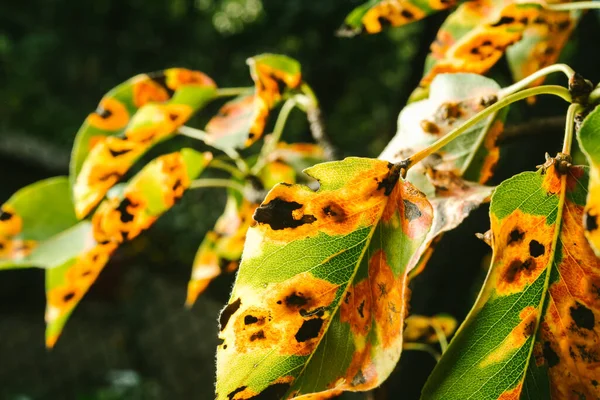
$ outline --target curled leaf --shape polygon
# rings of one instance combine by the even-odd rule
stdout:
[[[490,271],[476,303],[426,384],[423,393],[424,398],[528,398],[534,393],[536,398],[598,398],[600,389],[595,383],[600,371],[599,359],[600,311],[596,289],[600,280],[600,262],[587,243],[581,223],[586,194],[587,172],[583,167],[571,167],[564,173],[559,172],[556,159],[552,159],[537,172],[527,172],[517,175],[498,186],[492,198],[490,212],[494,252]]]
[[[217,350],[217,398],[236,400],[258,395],[285,398],[315,393],[324,394],[364,390],[377,386],[388,376],[398,360],[402,346],[402,332],[407,300],[406,271],[416,260],[415,254],[431,225],[432,211],[427,199],[411,185],[401,180],[396,169],[390,164],[376,160],[350,158],[343,161],[320,164],[305,171],[321,183],[318,192],[299,185],[277,185],[254,214],[255,225],[249,229],[242,261],[230,301],[220,316],[222,343]],[[320,368],[326,361],[329,368]]]
[[[79,218],[83,218],[101,201],[108,190],[117,183],[129,169],[149,148],[173,135],[179,126],[189,119],[194,112],[201,108],[214,97],[216,87],[213,81],[201,72],[174,68],[148,75],[139,75],[118,86],[107,94],[101,101],[96,111],[89,115],[77,134],[71,161],[71,175],[76,214]]]

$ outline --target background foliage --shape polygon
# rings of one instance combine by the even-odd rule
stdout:
[[[28,2],[4,2],[0,7],[0,196],[2,203],[17,189],[42,178],[66,173],[73,137],[85,116],[94,109],[99,98],[110,88],[136,74],[176,66],[203,70],[221,86],[250,86],[245,58],[265,51],[287,54],[301,61],[303,73],[321,101],[327,132],[342,155],[376,156],[395,133],[397,116],[420,77],[425,56],[444,13],[400,29],[390,29],[381,34],[345,40],[333,34],[357,1],[255,0],[199,0],[113,1],[36,0]],[[57,348],[47,353],[43,343],[43,270],[5,271],[0,280],[0,381],[0,398],[137,398],[207,398],[212,396],[216,339],[216,315],[227,298],[233,277],[221,276],[189,311],[182,307],[195,248],[221,212],[225,194],[204,189],[192,191],[145,235],[119,251],[78,309]],[[413,298],[411,311],[420,314],[448,313],[461,320],[470,308],[485,273],[482,261],[490,251],[471,234],[487,229],[487,208],[481,207],[462,227],[446,236],[425,272],[413,281],[413,286],[421,286]],[[563,121],[542,128],[533,127],[529,136],[504,142],[505,155],[495,182],[541,163],[544,151],[559,151]],[[598,15],[591,13],[584,17],[562,58],[583,75],[597,78],[600,62],[591,34],[597,31]],[[393,395],[402,386],[403,398],[417,398],[423,383],[435,362],[426,352],[405,352],[394,376],[380,391]],[[523,122],[564,114],[564,105],[557,100],[540,98],[532,107],[524,104],[512,108],[508,119]],[[306,122],[300,113],[293,115],[284,135],[291,140],[309,140]],[[189,142],[180,137],[174,143],[157,146],[147,159]],[[503,61],[491,73],[503,85],[511,80]]]

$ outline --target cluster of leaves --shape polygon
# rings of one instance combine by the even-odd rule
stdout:
[[[490,200],[491,231],[481,236],[494,248],[490,272],[474,307],[439,362],[423,391],[424,398],[599,397],[600,275],[599,191],[600,183],[600,91],[562,64],[539,70],[554,61],[577,20],[579,12],[557,10],[547,5],[480,0],[459,5],[439,32],[420,89],[399,116],[397,135],[378,159],[352,158],[318,164],[332,156],[327,145],[281,143],[280,139],[288,113],[295,105],[307,113],[315,138],[322,141],[317,99],[302,78],[299,63],[287,57],[268,54],[249,59],[254,88],[220,89],[201,72],[178,69],[134,77],[107,94],[76,135],[69,178],[56,178],[23,188],[4,205],[0,217],[0,268],[39,266],[47,269],[47,346],[53,346],[72,311],[118,247],[150,227],[188,188],[214,186],[228,187],[226,211],[198,248],[188,289],[187,304],[191,305],[216,275],[239,268],[231,297],[221,314],[217,366],[217,398],[236,400],[255,398],[328,398],[346,391],[364,391],[379,386],[395,368],[403,349],[415,340],[443,342],[455,327],[451,319],[408,319],[409,281],[424,268],[443,232],[457,227],[475,207]],[[518,174],[495,188],[486,185],[501,154],[496,141],[502,132],[509,103],[541,94],[554,94],[569,102],[564,150],[536,171]],[[383,20],[399,26],[455,4],[451,2],[415,3],[398,0],[374,0],[356,9],[346,20],[347,29],[379,32]],[[189,148],[154,159],[124,184],[119,183],[148,149],[177,133],[196,138],[227,155],[224,160]],[[184,125],[191,115],[215,98],[237,94],[201,131]],[[482,75],[505,53],[519,82],[505,89]],[[264,135],[269,114],[282,102],[281,112],[259,154],[242,159],[237,150],[249,147]],[[581,148],[589,158],[590,168],[571,165],[570,153],[575,124]],[[555,70],[567,73],[570,88],[547,86],[527,89]],[[208,166],[231,172],[231,180],[195,179]],[[52,210],[43,209],[54,198]]]
[[[2,207],[0,217],[0,269],[38,267],[46,269],[46,345],[53,347],[69,316],[120,245],[133,239],[147,229],[191,187],[222,186],[228,188],[229,198],[223,215],[201,244],[194,262],[187,303],[191,305],[212,279],[224,271],[236,270],[252,215],[262,192],[281,181],[295,184],[298,173],[305,165],[323,161],[327,154],[320,145],[304,143],[287,144],[274,137],[264,143],[262,154],[244,160],[236,150],[250,146],[263,136],[269,114],[283,99],[288,103],[281,116],[284,121],[292,107],[297,105],[314,114],[317,105],[309,87],[303,83],[299,64],[288,57],[266,54],[248,59],[255,87],[219,89],[209,77],[198,71],[175,68],[156,73],[139,75],[116,87],[103,97],[96,111],[89,115],[76,136],[71,161],[70,176],[53,178],[32,184],[15,193]],[[230,156],[224,159],[189,148],[161,156],[145,165],[135,174],[129,174],[136,162],[155,145],[184,131]],[[216,98],[238,94],[237,98],[226,103],[208,123],[205,132],[184,125],[192,115]],[[224,169],[232,175],[230,180],[194,180],[208,167]]]

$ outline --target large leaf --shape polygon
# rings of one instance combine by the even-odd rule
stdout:
[[[53,265],[58,261],[79,253],[82,249],[83,244],[81,238],[85,237],[84,231],[89,228],[89,223],[84,222],[76,226],[78,220],[75,215],[71,198],[68,177],[58,177],[40,181],[25,187],[16,192],[2,207],[0,211],[0,269],[7,268],[35,266],[40,267],[47,267]]]
[[[475,305],[430,377],[423,391],[423,399],[498,399],[502,398],[547,399],[594,399],[600,397],[598,379],[600,372],[600,304],[597,297],[600,284],[600,262],[587,243],[581,223],[588,179],[584,167],[569,167],[551,158],[539,171],[522,173],[502,183],[492,197],[490,212],[494,252],[490,271]]]
[[[95,112],[89,115],[77,134],[71,160],[71,178],[74,182],[73,191],[76,213],[79,218],[83,218],[101,201],[108,190],[119,181],[134,163],[138,159],[149,149],[157,143],[173,135],[179,126],[186,122],[192,114],[214,98],[216,91],[215,83],[201,72],[178,68],[174,68],[150,75],[139,75],[118,86],[104,96]]]
[[[578,132],[578,138],[581,149],[585,154],[589,162],[590,168],[589,194],[587,200],[584,216],[584,225],[586,237],[597,255],[600,256],[600,229],[598,229],[600,210],[600,106],[598,106],[587,116]]]
[[[106,199],[98,208],[92,218],[92,232],[87,239],[88,249],[77,256],[46,271],[46,292],[47,296],[46,319],[46,343],[49,348],[54,345],[73,310],[99,275],[111,256],[121,243],[133,239],[153,224],[157,218],[174,205],[196,176],[200,174],[211,158],[210,153],[202,154],[190,149],[184,149],[179,152],[169,154],[159,157],[148,164],[125,185],[120,195]]]
[[[284,98],[288,95],[288,90],[298,88],[302,82],[300,63],[295,60],[286,56],[274,54],[263,54],[252,57],[247,60],[252,78],[255,84],[255,89],[253,93],[244,94],[224,105],[216,116],[211,119],[205,128],[208,134],[207,142],[217,148],[243,148],[249,146],[262,137],[270,111]]]
[[[415,253],[425,238],[432,222],[432,209],[425,196],[408,183],[400,179],[397,168],[384,161],[348,157],[345,161],[318,164],[305,172],[320,182],[320,189],[315,192],[302,185],[277,185],[253,215],[256,223],[248,232],[242,260],[230,301],[220,317],[222,343],[217,350],[217,398],[233,400],[254,397],[284,398],[319,392],[359,391],[375,387],[385,380],[397,362],[402,348],[402,330],[407,301],[406,272],[417,260]]]

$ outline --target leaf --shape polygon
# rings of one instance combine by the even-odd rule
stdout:
[[[600,148],[599,144],[600,126],[600,106],[589,113],[583,122],[578,132],[577,136],[581,149],[588,159],[590,167],[589,193],[587,199],[584,215],[583,222],[586,238],[595,252],[600,258],[600,231],[598,228],[598,218],[600,214]]]
[[[2,207],[0,211],[0,269],[31,266],[46,267],[54,262],[58,258],[69,257],[68,254],[80,251],[81,241],[77,240],[81,233],[80,228],[86,224],[67,232],[62,232],[75,226],[78,222],[73,210],[73,204],[71,199],[68,179],[64,177],[57,177],[40,181],[25,187],[16,192]]]
[[[514,81],[518,81],[545,67],[556,63],[560,55],[561,50],[565,45],[579,20],[580,14],[576,13],[547,11],[542,9],[539,16],[524,29],[522,40],[507,48],[506,55]],[[543,83],[544,77],[535,82],[530,86],[536,86]]]
[[[435,188],[429,199],[434,210],[432,227],[418,252],[421,256],[419,262],[411,272],[411,278],[421,273],[432,254],[434,245],[443,233],[454,229],[460,225],[472,211],[488,201],[494,189],[493,187],[481,185],[471,182],[465,181],[451,172],[428,169],[427,174],[430,182]]]
[[[208,134],[207,143],[214,147],[219,149],[238,148],[242,148],[246,146],[248,142],[250,132],[255,122],[260,116],[260,111],[257,105],[258,100],[255,93],[248,93],[250,94],[241,95],[226,103],[212,119],[208,123],[205,128]]]
[[[407,301],[406,271],[416,261],[415,252],[424,240],[432,220],[432,210],[426,198],[410,184],[400,179],[397,167],[379,160],[348,158],[343,161],[320,164],[305,171],[321,184],[317,193],[301,185],[277,185],[254,214],[255,225],[249,229],[242,260],[230,301],[220,316],[222,343],[217,350],[217,399],[235,400],[258,396],[280,398],[325,392],[331,395],[343,390],[358,391],[375,387],[385,380],[397,362],[402,348],[402,330]]]
[[[364,31],[370,34],[378,33],[382,31],[384,25],[390,25],[396,27],[420,20],[427,16],[439,11],[452,7],[456,4],[455,0],[372,0],[354,9],[345,19],[344,26],[340,29],[340,33],[345,36],[352,36]]]
[[[434,77],[441,73],[456,72],[469,72],[483,75],[499,60],[509,47],[521,41],[523,34],[527,31],[528,41],[512,53],[511,67],[514,72],[521,70],[530,71],[530,64],[538,62],[542,65],[549,61],[554,62],[560,53],[568,35],[576,23],[578,12],[559,12],[546,10],[537,4],[520,4],[514,1],[506,2],[499,0],[488,0],[462,3],[447,19],[439,30],[426,62],[425,74],[420,84],[421,89],[427,87]],[[551,50],[540,60],[535,48],[537,40],[531,41],[532,36],[538,35],[540,31],[546,31],[544,42],[553,44]],[[514,56],[518,53],[528,55],[521,58]],[[520,62],[526,63],[520,66]]]
[[[207,143],[219,149],[248,147],[262,137],[270,111],[283,99],[287,96],[286,91],[290,89],[295,89],[300,87],[302,80],[300,64],[295,60],[286,56],[274,54],[263,54],[252,57],[247,60],[252,78],[255,84],[255,89],[253,93],[243,94],[225,104],[219,111],[217,115],[210,120],[206,127],[208,135]]]
[[[564,165],[552,158],[539,171],[522,173],[502,183],[496,190],[492,198],[490,212],[494,252],[490,271],[476,303],[433,372],[423,390],[423,399],[510,398],[551,398],[555,399],[600,397],[600,390],[596,380],[600,373],[600,336],[598,290],[600,286],[600,262],[586,242],[581,222],[588,178],[584,167],[570,167],[561,175]]]
[[[149,75],[139,75],[118,86],[104,96],[95,112],[89,115],[77,134],[71,159],[70,173],[73,184],[73,193],[76,213],[79,218],[83,218],[101,201],[108,190],[119,181],[129,169],[146,151],[159,142],[171,137],[181,125],[215,96],[216,87],[213,81],[201,72],[178,68],[173,68]]]
[[[401,160],[427,147],[459,126],[498,99],[499,85],[491,79],[476,74],[440,74],[433,80],[429,93],[429,98],[407,105],[399,115],[397,133],[379,158],[390,160]],[[438,170],[453,171],[456,175],[484,183],[492,176],[494,168],[499,158],[499,150],[495,141],[503,130],[503,122],[508,110],[504,110],[480,122],[469,129],[458,138],[424,161],[424,167],[409,169],[409,180],[423,174],[423,168],[433,167]],[[424,187],[419,188],[431,192]]]
[[[194,304],[198,296],[204,292],[211,281],[223,272],[232,272],[236,270],[242,253],[247,231],[253,221],[252,216],[258,205],[243,199],[238,199],[234,196],[229,195],[224,213],[218,220],[214,230],[207,233],[200,246],[194,259],[191,278],[188,285],[186,304],[189,308]]]
[[[439,341],[438,334],[436,328],[440,330],[447,337],[451,336],[454,332],[457,326],[457,322],[452,316],[445,314],[441,314],[429,317],[421,315],[411,315],[406,320],[406,326],[403,333],[404,341],[409,342],[415,342],[438,343]]]
[[[283,162],[292,167],[295,171],[299,172],[314,165],[326,161],[326,153],[323,147],[317,144],[307,143],[293,143],[289,144],[284,142],[279,142],[273,152],[268,155],[268,160],[272,162],[279,161]]]
[[[91,235],[88,239],[88,250],[69,260],[46,271],[46,293],[47,297],[46,318],[46,347],[53,347],[71,313],[96,279],[114,252],[122,242],[131,240],[147,229],[182,196],[194,178],[201,173],[212,157],[210,153],[199,153],[191,149],[182,149],[181,151],[161,156],[150,162],[124,186],[121,195],[104,200],[93,215]]]

